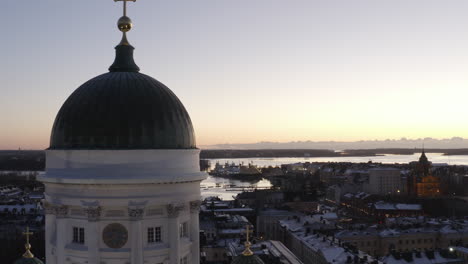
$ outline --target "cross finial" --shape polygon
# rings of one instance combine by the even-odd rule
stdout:
[[[33,258],[34,256],[30,250],[31,248],[31,246],[29,242],[29,236],[32,235],[33,235],[33,233],[29,231],[29,226],[26,227],[26,232],[22,232],[24,233],[22,234],[26,236],[26,243],[25,245],[26,251],[23,255],[24,258]]]
[[[250,229],[248,224],[246,227],[246,241],[244,245],[245,245],[245,249],[242,254],[245,256],[252,256],[253,254],[253,253],[250,248],[252,244],[251,243],[249,240],[249,235]]]
[[[126,10],[127,2],[129,1],[136,2],[136,0],[113,0],[116,2],[120,1],[124,2],[123,5],[123,16],[126,16]]]
[[[131,19],[126,15],[127,3],[129,1],[135,2],[137,0],[114,0],[114,2],[122,1],[123,3],[123,16],[119,19],[117,24],[120,31],[124,32],[124,36],[126,31],[127,32],[133,27]]]

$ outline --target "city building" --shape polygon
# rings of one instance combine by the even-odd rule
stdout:
[[[132,27],[132,22],[125,14],[124,7],[124,16],[119,19],[118,26],[123,33],[122,41],[116,47],[116,57],[108,72],[94,78],[80,86],[64,103],[57,115],[52,129],[50,146],[46,151],[46,172],[38,178],[45,184],[46,236],[46,264],[82,264],[86,263],[127,264],[157,263],[172,264],[199,263],[199,224],[200,182],[207,177],[199,168],[199,151],[196,147],[194,131],[189,115],[180,101],[166,86],[149,76],[141,74],[133,58],[133,48],[128,42],[126,34]]]
[[[371,194],[385,195],[396,194],[400,194],[401,184],[401,174],[399,169],[393,168],[375,168],[369,170],[369,178],[367,183],[364,183],[364,191]]]
[[[432,164],[428,159],[426,155],[424,150],[423,150],[418,162],[412,162],[411,165],[413,165],[413,174],[408,177],[408,194],[419,197],[437,197],[441,195],[441,183],[440,178],[432,175],[431,170]]]
[[[422,221],[416,221],[412,223],[408,222],[405,224],[401,222],[391,227],[380,228],[376,226],[365,228],[341,230],[334,235],[342,242],[346,243],[374,256],[385,256],[393,252],[407,252],[416,249],[423,250],[446,249],[451,247],[468,245],[468,228],[467,223],[463,222],[441,221],[433,219]]]
[[[318,222],[314,217],[303,216],[280,220],[278,223],[281,227],[277,236],[280,237],[285,246],[289,248],[301,261],[307,264],[350,263],[377,263],[377,260],[362,251],[353,250],[342,245],[340,241],[334,237],[326,235],[325,233],[334,233],[335,225],[337,219],[328,220],[321,217]]]
[[[459,246],[457,247],[453,247],[453,249],[456,255],[460,258],[464,260],[464,263],[468,263],[468,248],[466,247]]]
[[[460,264],[467,263],[462,259],[457,257],[455,253],[445,250],[437,251],[433,250],[419,251],[415,250],[401,253],[399,252],[395,252],[386,256],[382,258],[382,262],[386,264],[408,264],[412,263],[425,264]]]

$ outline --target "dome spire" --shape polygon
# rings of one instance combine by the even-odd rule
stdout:
[[[29,231],[29,226],[26,227],[26,232],[21,233],[26,236],[26,243],[25,245],[26,251],[22,256],[22,257],[14,262],[14,264],[44,264],[42,261],[34,257],[34,256],[30,250],[31,248],[31,246],[29,242],[29,236],[32,235],[33,235],[33,233]]]
[[[249,240],[249,225],[247,225],[246,228],[246,242],[244,243],[245,249],[242,254],[244,255],[242,256],[252,256],[253,254],[252,250],[250,248],[252,244],[251,243]]]
[[[134,61],[133,57],[133,53],[134,47],[130,45],[127,39],[126,34],[133,26],[131,19],[127,15],[127,2],[130,1],[134,2],[137,0],[114,0],[114,2],[123,1],[123,16],[118,20],[117,25],[120,31],[123,33],[121,42],[115,47],[116,51],[116,55],[114,63],[110,66],[109,71],[114,72],[139,72],[139,68]]]
[[[27,231],[22,234],[26,236],[26,242],[25,247],[26,251],[23,255],[24,258],[34,258],[34,256],[30,250],[31,248],[31,246],[29,242],[29,236],[32,235],[33,235],[33,233],[29,231],[29,226],[27,226],[26,230]]]

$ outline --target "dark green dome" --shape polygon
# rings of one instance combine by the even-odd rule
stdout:
[[[114,64],[109,68],[109,72],[96,77],[81,85],[64,103],[57,115],[52,130],[50,144],[50,149],[191,149],[196,148],[194,132],[191,120],[184,106],[173,92],[162,83],[149,76],[139,73],[139,69],[133,59],[133,47],[128,44],[126,40],[116,47],[116,56]]]
[[[42,261],[34,257],[32,258],[21,257],[23,258],[17,260],[17,261],[14,262],[14,264],[45,264]]]
[[[233,264],[265,264],[258,256],[254,255],[249,256],[241,255],[239,256],[238,256],[230,263]]]

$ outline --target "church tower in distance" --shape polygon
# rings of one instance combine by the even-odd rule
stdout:
[[[198,209],[200,202],[200,182],[207,176],[199,170],[199,151],[196,147],[193,127],[187,111],[173,92],[163,84],[149,76],[142,74],[133,59],[133,49],[125,35],[132,27],[132,21],[126,15],[126,5],[128,0],[123,0],[125,14],[118,20],[118,27],[123,33],[122,41],[116,47],[116,57],[108,72],[89,80],[73,92],[58,112],[51,133],[50,146],[46,151],[46,172],[38,178],[45,184],[46,232],[46,264],[199,264],[199,230]]]

